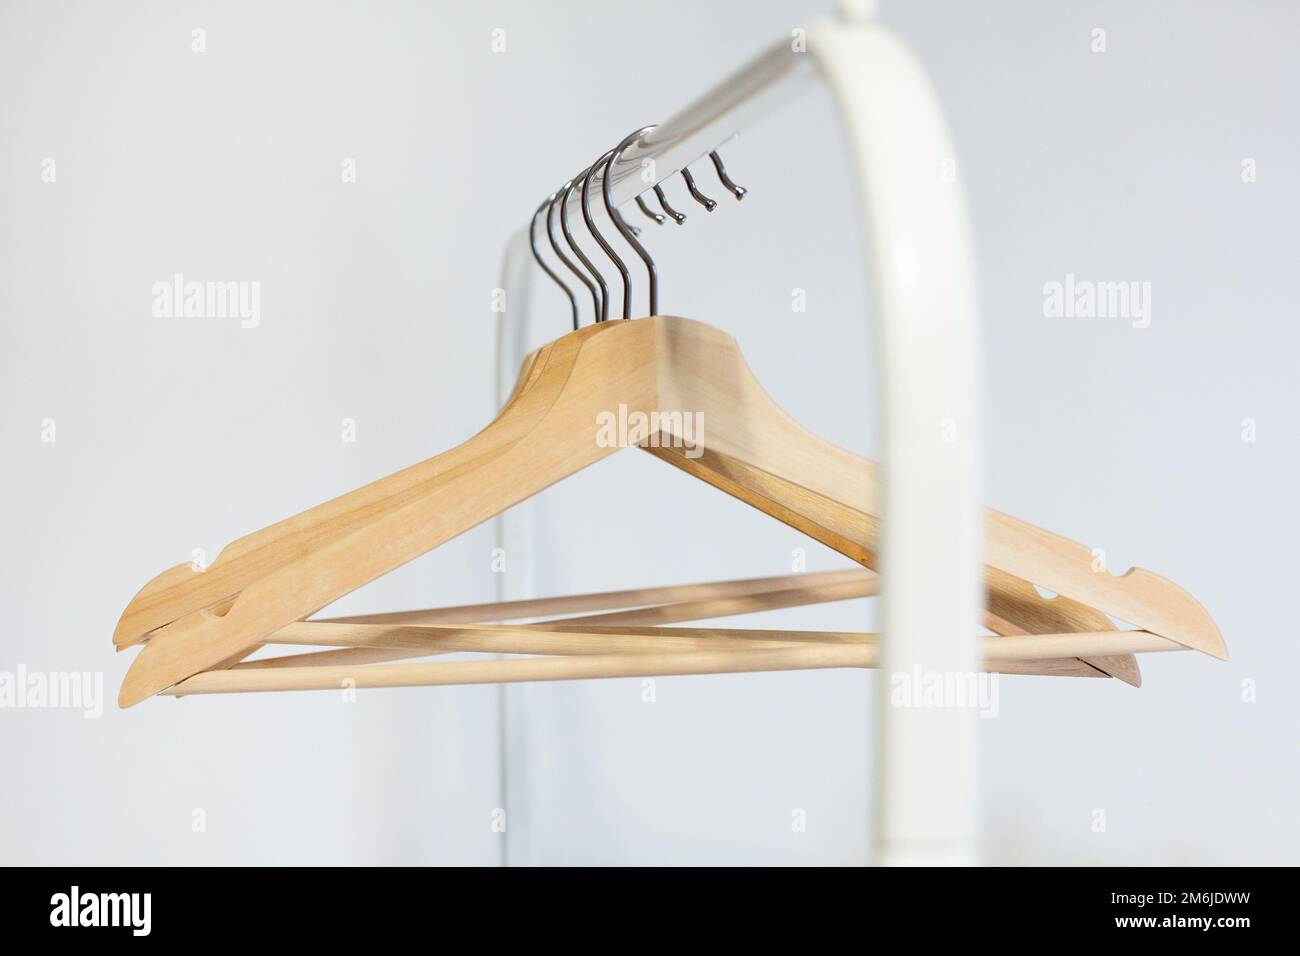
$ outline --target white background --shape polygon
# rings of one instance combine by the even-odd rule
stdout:
[[[112,654],[112,628],[131,595],[159,570],[462,441],[494,414],[492,292],[502,245],[542,197],[634,128],[662,119],[766,45],[829,11],[828,4],[0,3],[0,669],[103,671],[104,716],[57,710],[0,709],[0,863],[861,862],[868,858],[872,677],[846,672],[660,679],[648,704],[639,680],[512,690],[508,834],[490,828],[501,793],[497,689],[489,687],[366,692],[352,705],[329,693],[152,700],[123,712],[111,703],[130,656]],[[1104,550],[1112,571],[1139,564],[1175,580],[1205,603],[1226,635],[1230,662],[1190,654],[1147,657],[1140,691],[1112,681],[1003,679],[997,718],[980,721],[982,853],[990,863],[1298,863],[1297,642],[1286,596],[1295,586],[1299,322],[1293,288],[1300,254],[1299,13],[1286,3],[924,3],[888,3],[881,16],[920,54],[948,111],[977,240],[984,320],[987,503]],[[875,451],[866,300],[843,150],[826,96],[818,91],[769,118],[723,152],[750,199],[731,203],[703,163],[697,178],[723,204],[709,217],[674,182],[669,194],[691,221],[647,234],[662,271],[662,307],[735,333],[761,381],[800,422],[866,455]],[[535,554],[508,556],[508,574],[529,561],[540,594],[789,572],[794,549],[806,548],[810,570],[846,566],[843,558],[646,456],[627,451],[561,484],[542,499]],[[491,531],[485,525],[347,598],[340,610],[383,610],[491,599]],[[153,317],[151,285],[174,275],[261,283],[261,324]],[[1065,278],[1152,283],[1152,322],[1044,318],[1043,285]],[[772,614],[754,625],[866,628],[870,609],[860,602]],[[569,323],[559,292],[537,277],[529,339],[540,345]],[[340,441],[342,419],[356,420],[357,442]],[[191,51],[193,28],[206,29],[207,52]],[[792,290],[806,290],[807,312],[791,311]],[[1243,159],[1255,159],[1258,181],[1242,182]],[[1091,52],[1096,27],[1106,29],[1107,52]]]

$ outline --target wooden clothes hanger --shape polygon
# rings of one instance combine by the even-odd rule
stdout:
[[[125,707],[205,670],[240,660],[278,633],[362,585],[620,448],[596,439],[600,416],[620,407],[658,425],[639,442],[656,455],[871,567],[879,528],[873,463],[828,444],[795,424],[762,392],[731,337],[700,322],[657,316],[633,321],[598,323],[567,335],[529,357],[512,398],[491,425],[459,447],[246,537],[229,546],[204,573],[176,567],[146,585],[123,613],[114,640],[121,647],[149,639],[124,680],[120,701]],[[988,530],[989,622],[1010,634],[1052,630],[1112,631],[1091,608],[1181,645],[1223,657],[1223,644],[1212,621],[1193,599],[1168,581],[1137,568],[1121,578],[1094,571],[1088,549],[997,512],[990,512]],[[703,435],[687,435],[682,411],[702,416]],[[1029,582],[1055,591],[1069,603],[1043,600]]]
[[[297,624],[344,595],[619,449],[632,443],[870,567],[875,567],[880,520],[874,463],[823,441],[791,420],[761,389],[732,337],[699,322],[657,315],[657,276],[652,260],[610,202],[608,169],[636,132],[579,177],[586,225],[622,273],[624,319],[629,318],[629,272],[591,220],[588,202],[591,176],[603,162],[605,211],[647,266],[652,317],[576,329],[528,357],[509,400],[492,423],[462,445],[234,542],[201,575],[182,564],[148,583],[127,606],[113,637],[118,649],[146,641],[124,680],[118,703],[127,706],[175,686],[231,689],[238,673],[261,688],[312,686],[334,676],[329,667],[369,668],[413,650],[427,652],[448,634],[402,632],[407,644],[394,645],[388,632],[353,631],[352,657],[339,666],[344,651],[313,655],[314,676],[288,674],[294,666],[236,666],[265,643],[302,643],[304,633],[327,638],[342,626],[380,627],[367,621]],[[987,514],[987,628],[1005,637],[1081,634],[1071,640],[1042,641],[1035,656],[1012,655],[1024,642],[1012,640],[988,657],[1023,672],[1069,673],[1083,667],[1137,684],[1140,679],[1130,652],[1148,639],[1226,657],[1217,627],[1196,601],[1165,579],[1136,568],[1119,578],[1095,571],[1087,548],[992,510]],[[852,635],[850,653],[824,635],[796,647],[750,647],[737,635],[714,631],[672,635],[661,629],[658,637],[730,642],[714,654],[711,666],[758,665],[760,652],[772,666],[870,666],[876,652],[867,635]],[[545,206],[552,248],[591,290],[598,314],[608,311],[609,288],[573,240],[565,218],[572,180],[560,196],[563,235],[599,283],[599,292],[562,253],[552,228],[555,196]],[[363,679],[407,683],[448,682],[442,665],[381,665],[412,668],[393,678],[368,670]],[[653,634],[588,630],[565,647],[622,646]],[[617,410],[620,419],[646,425],[612,437],[599,423]],[[817,586],[787,588],[790,604],[816,601]],[[702,672],[698,662],[663,662],[664,673]],[[550,663],[509,673],[565,674],[574,672]],[[1117,639],[1108,613],[1138,629]],[[648,620],[640,609],[613,618],[624,626]],[[1074,649],[1077,662],[1065,666],[1050,650]],[[713,154],[719,174],[738,199],[742,195]],[[705,611],[660,613],[677,622]],[[1033,584],[1058,592],[1054,600],[1043,599]],[[489,632],[477,632],[480,649],[492,646]],[[701,594],[703,604],[726,599],[716,592]],[[1052,665],[1026,665],[1025,660],[1054,660]],[[221,674],[189,680],[213,668]],[[640,653],[635,666],[651,666]]]

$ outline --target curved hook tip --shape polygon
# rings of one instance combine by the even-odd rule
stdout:
[[[746,188],[735,183],[728,175],[719,153],[715,149],[709,155],[720,181],[727,190],[731,192],[738,201],[743,199],[748,192]]]
[[[654,212],[646,203],[643,197],[639,195],[635,197],[635,201],[638,207],[645,216],[651,219],[658,225],[663,225],[666,221],[666,217],[662,214]]]
[[[693,176],[688,168],[683,167],[681,174],[687,186],[689,192],[692,198],[704,207],[707,211],[712,212],[716,210],[717,203],[699,190]]]
[[[661,185],[657,184],[652,188],[660,204],[669,217],[671,217],[677,225],[682,225],[687,219],[686,215],[676,210],[669,204],[665,193]]]

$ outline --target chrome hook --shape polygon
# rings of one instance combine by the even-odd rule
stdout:
[[[738,201],[743,199],[748,191],[745,187],[740,186],[733,182],[728,175],[719,153],[712,150],[709,155],[720,181],[735,197]]]
[[[623,309],[625,319],[629,317],[630,276],[626,266],[605,238],[595,226],[590,212],[589,201],[589,191],[591,176],[601,164],[614,154],[612,150],[600,157],[583,178],[581,192],[581,208],[584,220],[589,230],[606,254],[619,270],[622,280],[624,296]],[[605,178],[608,178],[608,166],[606,162]]]
[[[688,167],[682,167],[681,174],[693,199],[705,207],[708,212],[716,211],[717,203],[700,192]]]
[[[657,225],[662,225],[666,222],[666,218],[663,214],[657,213],[650,209],[642,197],[639,194],[634,200],[642,212],[649,218],[655,221]]]
[[[649,315],[658,315],[658,291],[657,272],[652,258],[617,212],[612,201],[612,168],[623,152],[634,140],[652,130],[655,126],[648,126],[637,130],[627,136],[611,152],[605,163],[605,170],[602,179],[602,196],[607,212],[620,230],[624,238],[642,260],[647,269],[649,284]],[[630,318],[630,283],[625,270],[624,275],[624,305],[623,316],[625,320]]]
[[[555,202],[561,193],[557,192],[552,197],[547,207],[547,214],[546,218],[548,239],[557,256],[565,265],[587,288],[592,297],[595,311],[595,318],[599,321],[600,309],[600,300],[597,288],[586,275],[582,273],[572,261],[562,252],[554,230],[554,216]],[[572,185],[571,180],[562,187],[561,192]]]
[[[535,260],[542,269],[564,292],[570,303],[572,311],[573,326],[575,331],[579,328],[579,313],[577,299],[574,293],[561,279],[558,274],[549,267],[542,258],[536,245],[535,229],[538,217],[542,210],[555,200],[554,193],[537,208],[531,219],[528,234],[530,249]]]
[[[681,225],[686,221],[686,215],[677,211],[669,204],[664,191],[661,185],[657,184],[652,188],[661,206],[669,216],[673,219],[676,224]]]
[[[574,240],[568,225],[567,206],[569,197],[577,182],[571,180],[563,191],[560,206],[560,220],[562,233],[570,247],[595,278],[600,290],[600,300],[597,310],[596,321],[606,321],[608,316],[608,306],[609,290],[603,276]],[[579,176],[584,185],[593,169],[589,168]]]

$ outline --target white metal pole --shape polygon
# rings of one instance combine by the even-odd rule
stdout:
[[[500,288],[505,290],[505,311],[495,314],[496,399],[498,407],[504,406],[513,389],[528,348],[529,295],[535,270],[524,234],[520,232],[507,245],[501,262]],[[505,831],[501,833],[499,863],[505,867],[521,860],[520,846],[527,838],[526,802],[519,796],[528,792],[521,759],[526,756],[518,705],[525,688],[503,684],[496,687],[498,708],[499,807],[505,811]],[[535,501],[528,499],[493,519],[494,547],[500,550],[504,569],[495,575],[495,598],[498,602],[521,599],[535,595],[534,566]]]
[[[863,259],[872,297],[882,442],[882,498],[885,515],[882,548],[884,640],[875,767],[877,861],[886,864],[975,862],[974,712],[940,695],[937,707],[924,692],[932,681],[948,687],[977,673],[977,648],[972,623],[979,619],[982,548],[978,477],[977,298],[972,249],[956,159],[936,96],[915,59],[889,30],[851,18],[818,22],[773,47],[627,149],[610,179],[615,202],[624,204],[650,185],[640,174],[649,166],[659,182],[735,134],[750,120],[807,83],[811,61],[834,95],[849,146],[865,243]],[[498,326],[498,367],[518,368],[526,326],[525,297],[515,294],[505,330]],[[526,503],[496,521],[498,540],[531,549],[531,506]],[[504,273],[508,278],[528,255],[523,231],[507,247]],[[498,593],[502,598],[532,593],[527,576],[506,574]],[[855,16],[872,4],[847,4]]]
[[[978,663],[972,623],[979,620],[982,546],[978,482],[977,305],[973,254],[955,156],[935,94],[915,58],[892,33],[872,23],[824,22],[809,30],[808,48],[836,99],[849,146],[865,240],[864,261],[872,298],[882,447],[882,664],[879,689],[876,779],[877,861],[884,864],[967,864],[975,861],[974,710],[941,690],[975,679]],[[941,691],[936,700],[928,693],[937,683]]]

